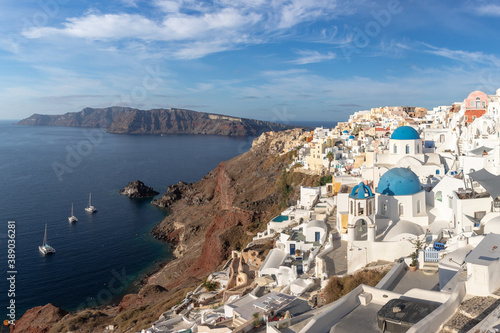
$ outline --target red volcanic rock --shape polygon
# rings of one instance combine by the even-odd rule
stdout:
[[[15,322],[15,325],[10,325],[10,333],[48,333],[52,327],[59,321],[68,313],[60,308],[50,304],[50,303],[44,306],[39,306],[28,310],[20,319]]]
[[[247,212],[231,211],[222,212],[215,217],[210,227],[205,235],[205,239],[201,253],[196,268],[205,273],[209,273],[220,265],[222,261],[228,258],[231,250],[229,242],[221,241],[221,236],[233,227],[240,225],[248,225],[253,219],[252,214]]]
[[[139,298],[137,294],[128,294],[124,296],[121,301],[118,308],[118,312],[121,312],[128,309],[132,306],[136,306],[139,300]]]
[[[225,168],[224,163],[220,163],[217,168],[217,182],[216,191],[219,195],[219,201],[221,210],[231,210],[234,198],[234,191],[231,184],[232,180]]]

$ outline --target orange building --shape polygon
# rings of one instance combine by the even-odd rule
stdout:
[[[475,109],[470,109],[465,111],[465,119],[464,117],[465,123],[472,123],[475,119],[479,118],[483,115],[485,114],[486,110],[484,109],[477,110]]]

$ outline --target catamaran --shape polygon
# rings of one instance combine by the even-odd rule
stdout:
[[[47,224],[45,224],[45,231],[44,236],[43,243],[40,247],[39,245],[39,251],[44,255],[51,254],[56,252],[54,248],[47,244]]]
[[[76,222],[79,220],[74,216],[73,211],[73,204],[72,202],[71,215],[72,216],[68,217],[68,221],[71,223]]]
[[[97,210],[94,206],[91,205],[91,193],[89,193],[89,202],[88,207],[85,208],[85,212],[86,211],[90,213],[94,213],[98,211]]]

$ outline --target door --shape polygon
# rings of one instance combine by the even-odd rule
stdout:
[[[295,255],[295,244],[290,244],[290,255]]]
[[[297,265],[297,274],[299,275],[303,274],[303,266],[301,265]]]
[[[315,242],[319,242],[320,240],[320,232],[315,232]]]

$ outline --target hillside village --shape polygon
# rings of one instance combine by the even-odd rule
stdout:
[[[332,129],[317,128],[297,142],[286,145],[282,154],[294,151],[295,159],[288,168],[322,176],[324,183],[317,187],[301,187],[299,200],[268,222],[266,230],[258,233],[250,243],[240,251],[234,251],[222,270],[212,273],[205,282],[143,332],[312,332],[497,332],[500,325],[500,88],[493,96],[475,90],[462,101],[428,110],[421,107],[380,107],[358,112]],[[366,274],[370,272],[381,274],[376,283],[355,285],[332,301],[331,296],[334,283],[353,274]]]

